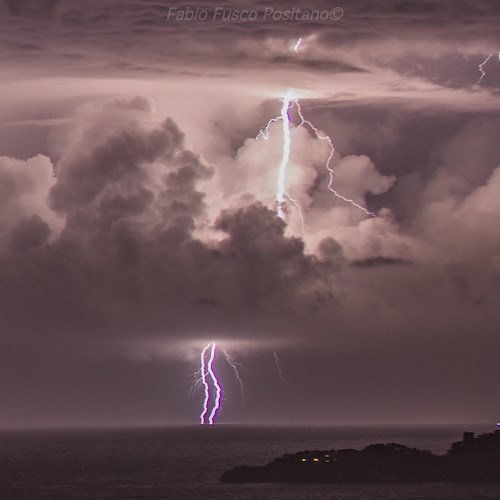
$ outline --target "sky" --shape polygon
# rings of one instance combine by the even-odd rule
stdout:
[[[200,352],[211,342],[218,346],[214,363],[223,391],[217,423],[312,424],[496,422],[500,417],[497,392],[500,313],[500,141],[500,5],[494,0],[424,0],[276,2],[224,0],[187,3],[162,0],[2,0],[0,7],[0,381],[0,426],[197,424],[204,398],[200,369]],[[284,174],[285,202],[277,204],[278,181],[286,144],[285,115],[289,121],[289,156]],[[243,393],[224,352],[235,362],[244,387]]]

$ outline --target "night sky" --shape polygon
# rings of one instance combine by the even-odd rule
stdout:
[[[203,389],[191,390],[202,349],[212,341],[219,346],[215,363],[224,391],[219,423],[496,422],[500,417],[498,392],[500,339],[500,3],[494,0],[408,0],[323,2],[207,1],[189,3],[161,0],[3,0],[0,11],[0,426],[33,426],[198,423]],[[280,114],[287,91],[293,96],[289,110],[291,147],[285,182],[289,197],[279,218],[276,203],[278,168],[283,156],[283,120],[272,121],[266,135],[258,132]],[[243,400],[238,383],[221,350],[225,350],[237,364],[245,387]],[[335,148],[330,164],[327,134]]]

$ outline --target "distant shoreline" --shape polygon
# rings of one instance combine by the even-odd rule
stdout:
[[[360,451],[352,449],[330,450],[308,450],[282,456],[263,466],[240,466],[224,472],[219,480],[224,483],[394,483],[445,482],[500,482],[500,429],[494,432],[482,434],[476,437],[473,432],[464,432],[462,441],[453,443],[445,455],[436,455],[428,451],[394,443],[370,445]]]

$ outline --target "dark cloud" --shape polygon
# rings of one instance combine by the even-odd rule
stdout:
[[[14,227],[11,233],[13,249],[17,252],[22,251],[29,250],[34,247],[40,246],[47,242],[51,232],[49,225],[38,216],[35,214],[30,217],[22,220]]]
[[[55,11],[60,0],[43,0],[39,1],[27,0],[4,0],[11,15],[19,16],[27,16],[39,18],[47,16],[50,17]]]
[[[316,59],[297,60],[297,59],[290,56],[276,56],[271,62],[275,68],[278,65],[292,67],[290,68],[296,67],[302,70],[317,71],[322,71],[330,73],[361,72],[364,72],[365,70],[354,65],[339,61],[328,61]]]
[[[365,259],[358,260],[351,262],[351,265],[355,267],[367,268],[374,267],[383,266],[406,265],[411,265],[412,263],[411,261],[399,258],[394,258],[382,256],[376,256]]]
[[[184,146],[184,136],[172,120],[168,119],[152,130],[131,124],[103,138],[93,149],[80,143],[56,165],[57,176],[48,198],[49,207],[66,218],[61,234],[49,240],[51,229],[37,213],[22,219],[11,230],[11,251],[4,251],[2,259],[5,271],[0,277],[4,308],[10,312],[4,317],[5,324],[15,324],[19,334],[30,335],[41,329],[59,342],[70,332],[73,341],[82,342],[112,339],[118,335],[128,339],[154,337],[161,341],[169,339],[198,340],[218,330],[222,337],[232,340],[246,338],[252,328],[259,328],[270,341],[298,336],[310,313],[330,306],[334,298],[329,285],[333,269],[330,263],[306,254],[301,240],[284,236],[285,224],[261,204],[223,211],[213,227],[225,235],[219,241],[203,242],[195,238],[194,231],[205,215],[204,194],[195,187],[199,181],[210,177],[212,170]],[[26,185],[14,174],[13,179],[25,189]],[[31,312],[21,319],[23,309]]]
[[[147,132],[128,130],[115,134],[89,154],[78,155],[62,162],[58,169],[58,181],[51,194],[51,207],[56,210],[66,212],[72,212],[83,204],[87,206],[104,192],[121,182],[125,183],[138,184],[143,176],[142,164],[152,163],[160,158],[172,163],[176,154],[183,155],[184,151],[178,152],[183,137],[181,133],[172,121],[167,120],[160,129]]]

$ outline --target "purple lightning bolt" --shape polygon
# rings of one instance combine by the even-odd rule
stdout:
[[[204,399],[202,409],[200,416],[200,424],[206,424],[213,425],[218,412],[221,406],[222,388],[220,383],[217,377],[213,366],[216,355],[217,344],[213,343],[209,343],[202,351],[200,358],[200,369],[196,374],[197,379],[194,381],[193,390],[202,385],[204,390]]]
[[[220,403],[222,394],[222,390],[219,382],[215,373],[213,369],[213,364],[215,357],[216,348],[216,344],[212,342],[211,347],[210,357],[207,366],[207,370],[212,380],[213,385],[215,389],[215,396],[212,410],[209,416],[208,421],[209,426],[214,424],[214,420],[220,408]]]
[[[204,388],[204,392],[205,396],[204,400],[202,413],[200,415],[200,423],[202,424],[206,423],[205,418],[208,412],[208,406],[210,398],[210,391],[206,375],[206,366],[205,359],[207,351],[211,348],[209,343],[203,350],[201,354],[200,364],[201,366],[199,374],[200,374],[200,380]]]
[[[204,399],[200,416],[200,423],[203,424],[213,425],[220,409],[223,393],[222,386],[216,374],[214,364],[217,354],[221,353],[226,361],[233,371],[240,388],[242,401],[243,405],[245,399],[243,379],[240,377],[239,368],[239,364],[220,346],[211,341],[202,351],[200,358],[200,368],[196,373],[191,392],[203,387]]]

